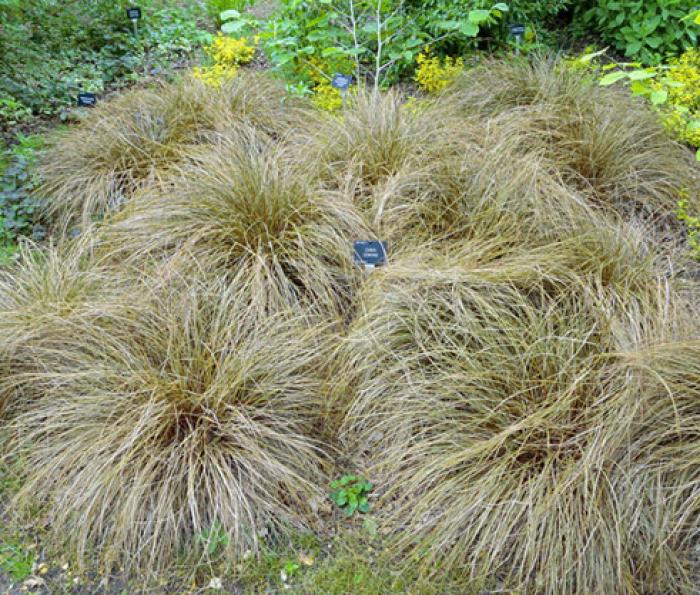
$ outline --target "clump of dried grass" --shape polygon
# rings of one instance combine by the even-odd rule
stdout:
[[[347,448],[360,450],[383,493],[378,509],[393,532],[392,548],[425,572],[458,572],[478,586],[542,593],[615,591],[623,584],[636,591],[682,591],[690,585],[687,570],[687,538],[700,474],[668,459],[666,483],[657,484],[647,475],[644,496],[635,491],[639,466],[631,461],[652,452],[635,446],[640,439],[675,443],[672,400],[696,390],[698,382],[679,381],[663,399],[670,412],[657,415],[652,408],[660,393],[619,368],[619,351],[645,349],[660,340],[675,340],[686,331],[685,309],[636,249],[610,250],[610,241],[590,235],[530,251],[508,252],[497,241],[469,243],[446,257],[420,257],[391,265],[363,295],[363,314],[351,328],[336,376],[346,380],[342,388],[354,395],[342,432]],[[683,439],[695,443],[698,437],[687,427]],[[655,514],[673,501],[675,508],[662,516]],[[683,343],[674,343],[674,353],[683,353]]]
[[[218,134],[235,136],[238,126],[252,126],[262,134],[268,134],[279,138],[301,121],[303,110],[295,105],[284,105],[285,89],[269,78],[251,73],[243,73],[217,90],[191,77],[172,84],[161,84],[156,88],[129,91],[97,108],[77,127],[61,137],[46,153],[39,167],[43,184],[42,191],[51,197],[48,207],[50,215],[86,222],[119,208],[138,190],[156,183],[175,164],[197,145],[209,141]]]
[[[123,290],[122,276],[94,259],[91,238],[87,236],[73,242],[66,242],[41,249],[30,243],[24,243],[20,248],[19,257],[13,266],[0,271],[0,365],[5,370],[0,375],[0,414],[9,415],[26,409],[29,403],[42,393],[33,376],[41,362],[36,350],[52,346],[60,346],[64,340],[72,322],[83,319],[99,320],[105,301]]]
[[[635,213],[658,219],[674,212],[681,188],[692,189],[694,204],[700,204],[700,197],[696,191],[698,176],[688,152],[670,139],[655,113],[641,101],[615,89],[599,87],[589,73],[573,70],[560,61],[543,58],[534,60],[490,61],[480,67],[465,71],[443,98],[468,116],[491,118],[494,126],[502,127],[514,138],[518,138],[521,150],[546,156],[550,163],[548,167],[557,172],[574,188],[587,192],[594,201],[611,206],[628,214]]]
[[[423,187],[430,185],[433,172],[443,159],[461,152],[456,140],[471,133],[473,125],[458,117],[457,112],[442,108],[441,103],[429,102],[413,107],[406,104],[405,99],[397,91],[384,94],[359,92],[340,115],[327,115],[298,141],[299,150],[304,152],[307,162],[307,168],[317,176],[324,187],[339,191],[364,212],[368,222],[378,229],[391,225],[392,216],[403,211],[405,200],[421,194]]]
[[[360,276],[352,261],[352,240],[367,238],[369,232],[352,205],[327,192],[322,191],[294,164],[294,155],[262,138],[253,129],[235,139],[228,139],[193,156],[163,185],[143,194],[105,226],[103,233],[105,245],[118,257],[134,264],[148,258],[158,259],[201,276],[219,275],[246,295],[257,311],[263,314],[293,307],[334,316],[343,316]]]
[[[94,549],[105,564],[163,569],[213,530],[226,536],[224,554],[229,562],[259,548],[262,533],[285,534],[289,527],[314,527],[316,502],[326,485],[330,446],[317,438],[339,427],[344,447],[366,459],[382,493],[377,508],[398,555],[425,574],[450,571],[473,585],[541,593],[596,591],[682,592],[690,587],[687,552],[698,535],[700,504],[698,347],[689,307],[658,268],[660,248],[646,227],[621,221],[620,212],[647,211],[656,219],[675,208],[676,193],[694,174],[645,109],[557,65],[541,62],[494,63],[468,73],[441,99],[407,107],[399,95],[359,95],[340,116],[324,116],[312,131],[301,108],[283,105],[278,92],[239,77],[217,92],[189,82],[116,100],[114,113],[93,116],[109,152],[99,154],[87,128],[66,138],[62,147],[76,149],[66,165],[43,166],[60,210],[69,220],[114,211],[99,231],[97,257],[89,250],[26,258],[0,285],[0,401],[13,416],[11,453],[27,461],[18,505],[40,499],[51,506],[51,534],[85,557]],[[391,265],[364,277],[352,261],[352,240],[377,237],[390,241]],[[336,354],[324,325],[351,318],[360,312]],[[333,403],[328,403],[325,369],[335,356]]]
[[[106,312],[110,333],[84,316],[71,322],[61,345],[40,349],[41,367],[36,374],[44,389],[40,401],[13,421],[9,453],[22,459],[22,488],[14,503],[45,502],[50,510],[50,539],[67,546],[83,561],[95,554],[104,565],[155,571],[176,563],[178,556],[208,549],[209,540],[216,540],[214,550],[230,563],[259,550],[264,535],[279,536],[291,530],[315,526],[314,500],[321,497],[330,455],[315,438],[324,407],[322,376],[328,344],[322,328],[310,329],[289,317],[272,317],[253,325],[236,293],[222,283],[207,284],[181,279],[165,288],[158,281],[151,290],[147,281],[140,289],[142,297],[136,305]]]

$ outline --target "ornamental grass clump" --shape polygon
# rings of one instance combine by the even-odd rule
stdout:
[[[208,284],[181,279],[165,288],[158,282],[151,290],[149,280],[137,288],[142,297],[133,307],[103,314],[110,319],[109,333],[86,317],[71,322],[71,331],[59,347],[42,349],[39,376],[45,392],[32,409],[14,419],[9,454],[22,460],[22,487],[13,503],[21,510],[26,505],[46,504],[50,520],[47,539],[70,550],[81,562],[98,561],[107,568],[155,572],[197,555],[234,562],[259,551],[265,541],[286,537],[290,531],[311,529],[317,520],[313,502],[323,497],[330,455],[317,440],[324,403],[322,385],[328,347],[323,328],[300,325],[292,317],[274,318],[253,325],[245,304],[223,283]]]
[[[673,420],[673,399],[697,399],[698,384],[688,376],[667,388],[664,413],[655,411],[664,377],[659,376],[653,389],[621,369],[619,352],[647,348],[660,339],[676,341],[689,322],[666,282],[655,277],[651,261],[633,259],[611,271],[615,257],[603,242],[571,241],[536,250],[504,253],[498,242],[465,244],[459,252],[433,258],[425,253],[391,265],[362,293],[361,315],[351,327],[339,364],[341,403],[352,395],[341,434],[347,448],[360,450],[374,482],[384,490],[376,507],[391,534],[389,548],[408,565],[419,566],[424,574],[458,573],[475,588],[543,593],[616,592],[622,584],[637,592],[679,592],[689,586],[687,538],[692,531],[700,473],[689,448],[681,461],[663,457],[667,468],[646,466],[645,495],[638,494],[635,475],[643,470],[635,461],[652,453],[636,447],[643,439],[673,445],[679,429],[683,440],[696,445],[695,420],[686,428]],[[673,500],[674,512],[656,515]],[[589,257],[580,259],[580,247],[588,245]]]
[[[360,275],[352,262],[352,240],[369,237],[362,220],[351,205],[327,192],[320,191],[295,163],[294,155],[251,130],[235,139],[227,139],[192,156],[161,186],[145,192],[105,225],[102,236],[106,247],[118,258],[134,264],[152,258],[198,275],[222,277],[243,294],[259,313],[264,314],[297,306],[310,313],[341,316],[348,305]]]
[[[391,244],[394,252],[422,243],[446,242],[477,238],[507,237],[515,244],[537,245],[568,236],[593,220],[608,226],[606,218],[616,218],[619,214],[596,201],[591,201],[586,189],[567,182],[567,175],[542,151],[532,146],[541,142],[541,132],[527,120],[520,124],[514,116],[510,121],[461,114],[459,101],[450,96],[411,107],[397,94],[383,95],[360,94],[340,116],[327,118],[311,138],[311,168],[319,173],[321,184],[338,192],[359,209],[368,225]]]
[[[492,118],[492,125],[504,127],[515,138],[519,138],[520,150],[546,156],[550,163],[549,168],[559,173],[570,186],[587,193],[594,202],[613,207],[627,214],[640,213],[648,218],[663,219],[673,213],[681,189],[697,186],[697,173],[687,152],[669,138],[655,114],[639,100],[617,90],[600,87],[589,74],[567,68],[565,63],[541,59],[533,62],[522,60],[494,61],[464,72],[446,93],[445,100],[466,115]],[[700,200],[694,189],[693,202]]]
[[[238,125],[253,126],[263,133],[282,136],[298,117],[298,108],[283,106],[284,89],[268,78],[253,74],[241,75],[213,90],[203,83],[190,77],[174,84],[164,84],[152,89],[128,91],[116,99],[99,106],[78,127],[59,137],[43,158],[38,171],[43,181],[42,191],[51,198],[48,205],[50,214],[58,215],[71,222],[80,221],[84,223],[120,208],[139,190],[154,184],[197,145],[208,142],[218,134],[235,135]]]
[[[0,369],[0,416],[9,416],[25,410],[42,392],[35,374],[41,363],[40,350],[51,346],[59,349],[68,334],[72,322],[81,319],[99,320],[104,304],[122,291],[122,278],[117,271],[108,269],[93,258],[90,238],[86,236],[79,240],[41,249],[27,242],[20,247],[19,257],[11,267],[0,271]]]
[[[381,94],[365,92],[357,94],[340,115],[326,115],[315,130],[308,132],[307,147],[302,141],[302,147],[309,155],[309,168],[316,173],[326,187],[341,190],[360,208],[364,211],[375,226],[381,226],[386,211],[395,208],[393,204],[397,197],[416,193],[422,184],[429,183],[432,167],[443,157],[457,150],[454,144],[455,128],[459,126],[450,111],[443,111],[438,104],[427,102],[419,109],[412,109],[404,103],[404,99],[396,92]],[[463,128],[467,124],[462,121],[458,124]]]

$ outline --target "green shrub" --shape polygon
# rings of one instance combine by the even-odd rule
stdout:
[[[578,17],[586,27],[600,33],[605,40],[626,56],[636,59],[648,64],[656,64],[670,56],[676,56],[689,47],[698,44],[697,30],[690,23],[681,20],[693,9],[697,7],[696,1],[690,0],[595,0],[592,7],[580,10]]]
[[[0,247],[10,249],[23,236],[30,236],[39,241],[46,236],[46,228],[40,224],[40,212],[45,205],[38,192],[38,183],[34,171],[36,152],[43,144],[41,137],[27,137],[20,134],[17,138],[18,143],[4,152],[4,163],[0,164]]]
[[[239,12],[243,12],[247,8],[254,5],[255,0],[206,0],[206,6],[209,17],[218,27],[222,24],[221,13],[230,10],[235,10]]]
[[[444,10],[431,11],[431,20],[436,22],[435,31],[429,30],[418,9],[413,10],[406,4],[397,1],[383,2],[376,0],[353,0],[349,9],[344,2],[334,0],[324,4],[308,0],[285,0],[278,11],[261,26],[260,39],[275,71],[291,81],[314,82],[314,76],[320,74],[323,80],[329,81],[337,69],[354,76],[356,81],[369,81],[376,89],[387,87],[413,71],[413,63],[422,46],[434,39],[449,39],[472,48],[480,31],[490,28],[502,20],[508,4],[501,2],[492,3],[485,8],[466,11],[458,18],[449,18]],[[221,27],[225,32],[238,35],[246,33],[260,24],[248,15],[233,16]]]
[[[46,0],[41,2],[22,2],[9,10],[3,22],[3,34],[0,38],[0,52],[3,56],[0,72],[0,98],[5,104],[1,126],[10,126],[20,113],[25,118],[28,108],[33,114],[50,116],[73,104],[79,90],[102,92],[110,85],[134,80],[139,76],[157,72],[176,59],[188,56],[205,40],[209,38],[209,34],[197,28],[196,21],[197,9],[177,7],[167,0],[152,0],[141,3],[144,17],[139,24],[139,36],[135,37],[125,13],[126,1],[113,2],[105,0],[91,2]],[[7,104],[15,106],[11,112]]]

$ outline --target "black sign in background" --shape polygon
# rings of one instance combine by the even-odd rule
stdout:
[[[525,26],[521,24],[514,24],[510,26],[510,29],[511,35],[515,36],[519,36],[524,34],[526,30]]]
[[[388,249],[388,245],[386,241],[354,241],[354,260],[356,264],[375,266],[380,266],[386,264]]]
[[[128,18],[132,20],[138,20],[142,18],[142,16],[141,9],[137,7],[132,7],[134,8],[129,8],[126,10]]]
[[[352,75],[346,75],[339,73],[335,73],[332,80],[332,87],[342,90],[347,90],[351,84],[353,79]]]
[[[96,103],[97,99],[95,94],[86,92],[79,92],[77,99],[77,105],[80,107],[94,107]]]

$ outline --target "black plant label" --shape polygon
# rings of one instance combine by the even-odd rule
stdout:
[[[141,9],[137,7],[133,7],[126,10],[128,18],[131,20],[140,20],[142,17]]]
[[[346,75],[339,73],[335,73],[331,83],[334,88],[341,90],[347,90],[352,83],[353,78],[352,75]]]
[[[94,107],[97,101],[96,95],[92,93],[84,92],[78,93],[77,102],[78,107]]]
[[[383,265],[387,263],[388,245],[386,241],[363,240],[354,242],[354,260],[356,264],[373,267]]]

